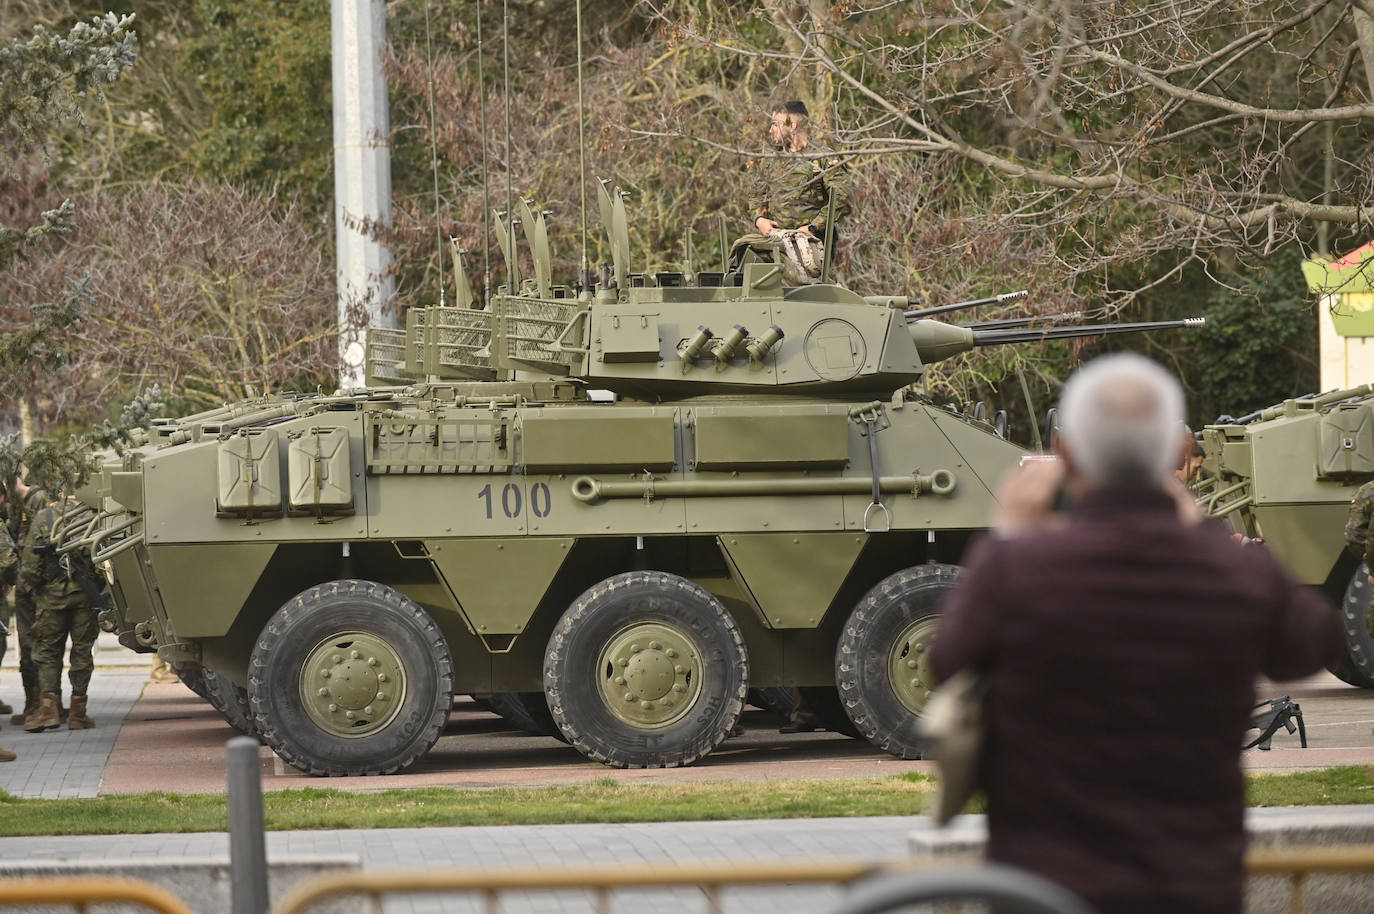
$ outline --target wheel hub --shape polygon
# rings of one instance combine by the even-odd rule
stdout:
[[[311,720],[327,732],[344,737],[364,737],[385,728],[395,717],[404,701],[406,690],[405,670],[395,649],[386,641],[374,635],[358,632],[344,632],[326,639],[309,652],[302,667],[301,688],[302,704]]]
[[[674,626],[658,622],[633,624],[612,637],[600,655],[597,668],[600,672],[599,690],[604,703],[614,716],[639,729],[658,729],[676,722],[689,712],[701,694],[702,666],[695,644],[687,634]]]
[[[929,668],[928,658],[938,622],[936,617],[929,616],[910,623],[895,641],[888,663],[889,679],[895,694],[903,706],[914,714],[921,714],[929,698],[934,680]]]

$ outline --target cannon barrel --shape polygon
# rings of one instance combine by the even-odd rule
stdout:
[[[1035,342],[1054,339],[1065,339],[1202,326],[1206,319],[1198,317],[1182,320],[1033,328],[970,329],[932,320],[915,320],[908,325],[922,362],[927,364],[943,360],[972,349],[985,346]]]
[[[1003,305],[1022,300],[1030,295],[1028,290],[1020,290],[983,298],[924,308],[907,308],[904,312],[909,322],[910,321],[982,306],[996,304]],[[866,300],[873,301],[877,298],[887,301],[894,301],[881,297],[866,297]],[[904,304],[908,306],[914,303],[914,299],[906,298]],[[895,301],[902,302],[899,296]]]
[[[1056,324],[1083,318],[1083,312],[1079,311],[1064,312],[1023,317],[991,320],[960,325],[968,329],[975,330],[985,330],[1027,327],[1037,323]]]

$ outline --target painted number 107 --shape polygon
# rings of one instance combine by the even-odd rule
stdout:
[[[498,502],[501,510],[506,518],[513,519],[519,517],[524,507],[524,497],[521,489],[517,484],[507,483],[500,491],[499,497],[495,494],[491,484],[484,486],[477,494],[477,498],[484,503],[486,519],[492,519],[494,515],[494,508]],[[536,518],[543,518],[549,515],[551,508],[551,494],[547,484],[541,482],[531,485],[529,495],[530,509]]]

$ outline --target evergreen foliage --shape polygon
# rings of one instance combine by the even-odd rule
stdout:
[[[134,16],[109,14],[74,24],[65,36],[35,25],[31,38],[0,45],[0,142],[17,153],[46,148],[49,136],[66,123],[83,123],[81,100],[119,78],[136,60],[137,37],[132,28]],[[31,303],[32,323],[0,335],[0,382],[7,391],[20,390],[37,373],[53,370],[71,356],[71,330],[81,322],[92,299],[88,278],[70,280],[56,298]],[[91,439],[69,435],[38,439],[21,448],[18,434],[0,440],[0,486],[13,479],[22,463],[27,474],[51,491],[83,485],[92,469]],[[0,272],[12,270],[17,260],[32,258],[39,244],[70,235],[74,230],[74,206],[69,199],[58,208],[44,211],[41,223],[22,230],[0,224]]]

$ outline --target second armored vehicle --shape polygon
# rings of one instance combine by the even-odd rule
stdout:
[[[1211,514],[1227,518],[1237,532],[1262,539],[1303,582],[1320,588],[1339,609],[1346,635],[1346,655],[1332,672],[1349,684],[1374,689],[1374,622],[1371,618],[1369,570],[1344,547],[1343,530],[1353,496],[1360,485],[1374,478],[1374,386],[1364,386],[1297,398],[1235,419],[1224,417],[1203,430],[1204,480],[1198,491]]]

